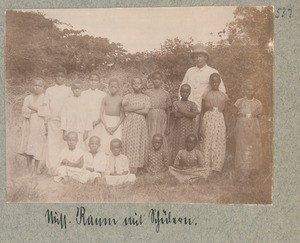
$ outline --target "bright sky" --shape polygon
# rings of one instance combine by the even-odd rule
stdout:
[[[44,13],[47,18],[57,19],[65,23],[71,24],[75,30],[85,29],[87,34],[107,38],[112,42],[120,42],[127,51],[133,53],[139,51],[151,51],[155,49],[159,49],[161,44],[168,38],[172,39],[177,37],[183,40],[188,40],[190,36],[197,42],[205,43],[211,41],[216,41],[220,40],[217,33],[225,28],[226,24],[233,20],[233,12],[236,7],[193,7],[185,8],[182,7],[178,8],[115,8],[111,9],[107,8],[101,9],[43,9],[38,11]]]

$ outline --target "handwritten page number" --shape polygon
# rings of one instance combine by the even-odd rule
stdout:
[[[278,8],[275,15],[275,18],[292,18],[292,9],[290,8],[286,9],[285,7],[281,8]]]

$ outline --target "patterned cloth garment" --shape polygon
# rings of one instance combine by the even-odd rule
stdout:
[[[191,118],[186,117],[182,117],[180,118],[176,118],[175,120],[175,124],[174,128],[175,138],[173,154],[176,155],[179,151],[180,150],[185,148],[185,145],[187,136],[194,133],[193,124],[193,119]],[[194,102],[190,101],[186,101],[178,100],[180,101],[175,101],[173,104],[173,111],[176,112],[180,106],[180,109],[192,112],[198,112],[197,106]]]
[[[203,144],[202,146],[204,155],[205,167],[209,168],[215,171],[221,171],[223,167],[225,161],[226,145],[226,128],[225,123],[224,116],[222,112],[224,110],[226,102],[228,99],[227,95],[220,91],[216,91],[210,90],[203,95],[204,108],[210,108],[219,107],[211,111],[206,111],[204,115],[202,124]]]
[[[147,151],[146,156],[145,162],[146,170],[151,174],[155,174],[163,172],[167,170],[168,160],[168,154],[161,148],[162,149],[158,150],[151,149]]]
[[[129,159],[129,167],[143,167],[145,159],[145,154],[148,142],[148,135],[146,119],[144,115],[139,114],[132,112],[126,113],[126,117],[123,123],[122,135],[123,145],[123,152]],[[143,94],[128,94],[124,96],[122,103],[128,103],[129,105],[136,106],[144,105],[144,108],[150,108],[151,104],[150,98]]]

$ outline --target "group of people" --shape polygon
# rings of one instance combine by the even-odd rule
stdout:
[[[179,90],[180,99],[172,103],[170,95],[163,87],[163,74],[156,71],[149,76],[154,88],[143,91],[142,79],[134,77],[131,81],[132,92],[122,97],[119,93],[120,89],[119,79],[113,78],[108,81],[108,94],[98,89],[100,81],[98,74],[92,73],[89,78],[89,89],[83,91],[82,84],[77,81],[72,83],[71,87],[65,86],[66,76],[65,70],[57,70],[55,77],[55,85],[49,88],[43,94],[44,82],[41,78],[33,79],[32,93],[25,98],[22,110],[24,121],[22,129],[22,139],[19,153],[26,156],[28,168],[34,175],[37,171],[40,161],[45,160],[48,173],[53,176],[56,182],[60,182],[68,178],[74,179],[82,183],[91,182],[103,178],[110,185],[117,185],[135,181],[137,175],[147,172],[151,175],[170,173],[181,182],[192,181],[202,178],[206,179],[214,175],[218,176],[222,171],[225,160],[226,146],[226,137],[233,135],[236,142],[235,169],[246,177],[259,170],[261,159],[261,148],[259,118],[262,112],[262,106],[260,101],[254,98],[254,86],[250,81],[245,84],[245,97],[238,99],[234,105],[235,126],[229,126],[225,111],[230,105],[223,82],[217,70],[210,67],[206,64],[209,58],[209,54],[202,45],[194,45],[191,56],[196,65],[187,71]],[[174,144],[168,144],[170,133],[172,133]],[[174,125],[171,130],[171,120]]]

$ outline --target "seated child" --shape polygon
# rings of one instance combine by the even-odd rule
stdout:
[[[105,179],[107,184],[110,185],[114,186],[126,183],[127,182],[133,182],[136,180],[136,176],[134,174],[130,174],[129,169],[129,161],[126,155],[120,154],[122,146],[122,144],[121,140],[117,139],[112,139],[110,143],[110,147],[112,154],[113,155],[109,155],[108,160]]]
[[[83,168],[83,151],[77,146],[78,142],[78,134],[75,132],[69,132],[66,136],[67,143],[68,147],[63,149],[59,157],[60,166],[57,169],[57,174],[59,175],[54,177],[54,181],[59,182],[68,177],[69,177],[78,181],[82,183],[84,183],[87,181],[86,176],[87,178],[87,173],[88,171]]]
[[[163,140],[164,138],[162,134],[156,133],[158,134],[154,134],[152,141],[152,149],[149,150],[146,155],[145,163],[147,172],[153,175],[156,174],[164,172],[167,170],[168,160],[168,156],[166,152],[164,150],[162,144],[163,146]]]
[[[195,148],[197,144],[197,137],[193,134],[189,134],[186,140],[186,149],[183,149],[179,151],[175,159],[174,164],[174,165],[169,167],[169,172],[174,176],[181,182],[189,181],[191,182],[202,177],[206,179],[207,178],[209,174],[207,169],[203,166],[204,162],[203,156],[199,150]]]
[[[107,161],[106,156],[103,152],[99,151],[99,148],[101,144],[100,139],[100,138],[96,136],[92,136],[89,140],[88,147],[89,145],[89,151],[85,152],[83,156],[83,162],[84,160],[83,168],[89,172],[89,181],[94,181],[95,178],[104,176],[105,168],[106,170]]]

